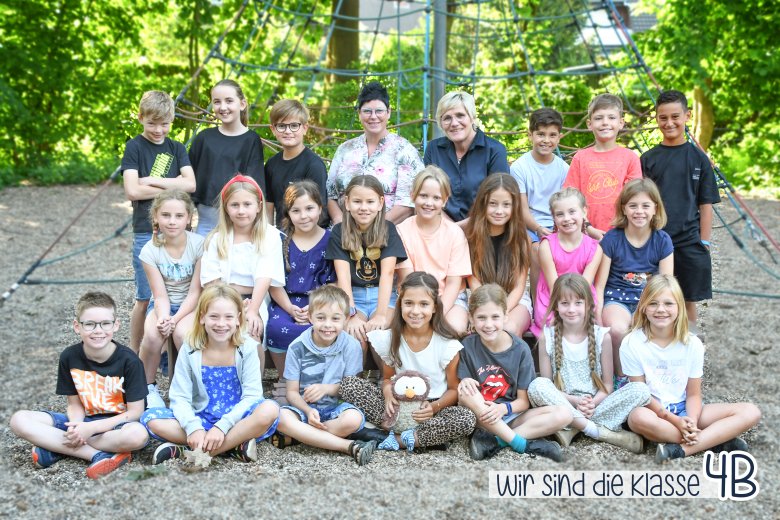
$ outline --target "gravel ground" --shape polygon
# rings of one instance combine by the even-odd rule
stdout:
[[[133,463],[95,483],[85,477],[83,461],[65,460],[46,470],[35,470],[31,464],[29,444],[14,437],[7,426],[12,412],[20,408],[65,410],[65,399],[54,395],[58,353],[75,339],[71,326],[73,302],[87,289],[105,289],[120,302],[119,316],[125,320],[116,339],[126,343],[128,317],[133,291],[130,283],[92,283],[72,285],[23,285],[2,307],[4,319],[0,323],[0,468],[0,516],[18,518],[150,517],[161,514],[171,518],[255,516],[261,518],[297,516],[322,518],[369,517],[386,510],[402,517],[484,518],[496,511],[539,517],[591,517],[698,518],[710,513],[729,518],[779,518],[780,502],[772,476],[780,471],[780,450],[768,424],[777,424],[778,414],[776,369],[779,349],[767,340],[777,329],[778,300],[719,294],[702,312],[702,327],[708,347],[704,401],[750,399],[763,410],[762,423],[746,437],[759,466],[760,496],[748,502],[722,502],[715,499],[617,500],[602,499],[500,500],[488,499],[488,471],[659,470],[653,460],[654,444],[641,456],[579,438],[566,452],[568,461],[559,464],[505,451],[489,461],[470,461],[464,440],[446,451],[421,454],[378,453],[370,465],[359,469],[348,457],[298,446],[281,452],[264,442],[259,448],[260,460],[254,465],[219,459],[205,471],[195,472],[177,460],[165,464],[163,473],[144,480],[129,480],[148,466],[153,448],[144,449]],[[10,286],[97,191],[95,187],[22,188],[0,191],[0,291]],[[110,279],[130,277],[130,237],[127,233],[88,252],[34,271],[33,279]],[[780,284],[749,261],[725,230],[716,230],[714,241],[717,289],[780,294]],[[119,186],[111,186],[46,258],[53,258],[112,234],[131,213]],[[749,204],[777,238],[780,234],[780,202],[755,200]],[[676,461],[663,469],[701,471],[702,456]],[[748,248],[765,261],[769,258],[754,241],[745,241]],[[728,222],[737,214],[726,204],[720,205]]]

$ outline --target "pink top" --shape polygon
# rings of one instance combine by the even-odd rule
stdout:
[[[407,253],[408,259],[398,265],[396,269],[411,268],[415,271],[426,271],[438,280],[440,294],[444,289],[447,276],[460,276],[464,278],[460,289],[465,289],[465,277],[472,275],[469,247],[464,233],[458,225],[443,217],[438,230],[430,234],[424,234],[417,225],[416,217],[411,217],[398,224],[397,230],[402,240]]]
[[[582,192],[586,199],[587,205],[587,215],[592,225],[598,229],[606,231],[612,228],[611,222],[615,216],[615,203],[624,185],[630,180],[642,177],[640,159],[634,152],[626,148],[619,146],[615,149],[605,152],[598,152],[592,147],[579,150],[573,158],[563,187],[573,187]]]
[[[593,259],[599,244],[596,240],[584,234],[579,246],[571,251],[567,251],[561,246],[557,232],[540,239],[548,241],[552,256],[558,276],[568,273],[574,273],[583,274],[586,267]],[[530,331],[538,337],[541,333],[545,315],[550,301],[550,290],[543,272],[541,273],[537,284],[537,292],[534,307],[534,321],[531,325]],[[596,296],[595,287],[590,285],[595,302]],[[548,320],[548,324],[552,321]]]

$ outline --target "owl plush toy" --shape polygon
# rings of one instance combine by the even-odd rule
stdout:
[[[428,377],[420,372],[405,370],[397,373],[391,379],[392,394],[399,404],[392,415],[384,414],[381,424],[383,429],[398,433],[416,428],[419,424],[412,417],[412,412],[420,409],[422,403],[427,400],[430,389],[430,382]]]

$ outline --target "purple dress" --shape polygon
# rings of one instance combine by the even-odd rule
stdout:
[[[286,275],[285,289],[292,304],[302,308],[308,305],[309,293],[320,286],[336,282],[335,272],[332,261],[325,258],[325,253],[331,232],[327,229],[319,242],[311,249],[307,251],[301,251],[291,239],[289,245],[289,261],[291,269]],[[273,351],[282,352],[286,351],[290,343],[308,328],[310,324],[299,324],[276,302],[272,298],[269,308],[269,317],[266,331],[268,348]]]

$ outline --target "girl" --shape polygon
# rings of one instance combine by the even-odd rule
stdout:
[[[413,271],[424,271],[434,275],[439,284],[444,316],[454,331],[460,335],[465,332],[468,324],[467,301],[465,289],[465,279],[472,275],[468,244],[461,228],[456,224],[442,215],[442,209],[446,204],[451,192],[449,179],[442,169],[430,164],[416,176],[412,188],[412,198],[414,202],[416,215],[403,221],[397,228],[409,259],[397,267],[400,282]]]
[[[656,453],[656,461],[662,462],[704,451],[748,451],[747,443],[737,436],[756,425],[762,416],[760,410],[751,403],[730,403],[702,404],[701,383],[703,368],[704,347],[697,337],[689,333],[683,295],[677,280],[671,274],[655,275],[648,283],[641,297],[634,317],[632,331],[624,340],[620,353],[624,370],[631,380],[645,382],[649,387],[652,399],[648,406],[632,411],[628,419],[630,428],[649,440],[659,443]]]
[[[671,239],[662,229],[666,223],[666,214],[656,185],[650,179],[634,179],[625,185],[616,203],[616,217],[613,222],[614,228],[606,233],[600,243],[603,253],[597,276],[597,305],[604,306],[596,312],[605,327],[610,327],[612,345],[620,345],[629,328],[644,286],[653,274],[673,274],[673,247]],[[619,348],[613,350],[613,361],[616,375],[615,389],[627,382],[620,365]]]
[[[175,372],[169,393],[171,408],[149,408],[140,419],[155,438],[165,441],[153,454],[152,464],[183,456],[185,450],[199,449],[214,455],[230,451],[233,456],[244,462],[257,461],[256,439],[262,440],[274,434],[279,418],[279,406],[273,401],[263,399],[260,369],[256,349],[247,346],[243,339],[243,329],[246,323],[241,298],[236,290],[220,282],[203,290],[195,312],[195,322],[177,359]]]
[[[586,235],[583,231],[586,214],[586,202],[584,196],[575,188],[568,187],[550,196],[550,209],[554,223],[554,233],[541,237],[539,248],[540,265],[542,275],[538,281],[534,304],[534,322],[531,327],[532,333],[539,338],[546,316],[550,298],[550,289],[561,274],[568,273],[577,273],[583,275],[592,286],[602,257],[602,251],[597,241]]]
[[[266,212],[263,207],[263,195],[261,189],[253,179],[242,175],[236,175],[223,188],[220,197],[218,226],[207,236],[200,276],[201,285],[205,286],[218,280],[229,284],[245,299],[247,332],[254,341],[262,341],[264,324],[267,320],[266,300],[269,286],[284,286],[284,272],[281,240],[278,230],[267,223]],[[262,346],[258,346],[262,366],[264,355]]]
[[[188,194],[180,190],[163,191],[153,200],[150,211],[153,228],[153,238],[142,249],[139,257],[143,263],[144,271],[151,287],[153,298],[147,313],[139,355],[144,364],[148,390],[147,407],[165,407],[156,384],[155,378],[163,346],[167,338],[172,337],[177,348],[182,344],[185,333],[192,327],[194,310],[200,293],[200,261],[203,251],[203,238],[189,231],[192,216],[195,208]]]
[[[555,437],[565,446],[581,431],[591,438],[616,445],[639,454],[643,448],[641,437],[620,427],[634,408],[647,405],[650,399],[649,389],[643,383],[629,383],[615,392],[603,382],[612,380],[612,349],[608,329],[597,325],[591,283],[578,273],[562,274],[555,282],[550,301],[549,312],[553,317],[553,325],[545,325],[543,334],[539,340],[539,361],[541,376],[531,383],[528,393],[533,406],[557,405],[565,407],[573,417],[568,429],[558,432]]]
[[[469,304],[472,325],[477,333],[463,339],[464,347],[457,374],[461,379],[457,389],[461,404],[475,413],[479,427],[471,437],[469,451],[472,458],[478,460],[493,456],[502,448],[509,446],[518,453],[530,453],[561,461],[563,457],[558,443],[541,439],[557,431],[571,421],[571,413],[562,405],[530,409],[527,390],[535,376],[534,365],[530,350],[524,341],[504,330],[507,319],[507,300],[505,291],[497,284],[488,284],[480,287],[472,293]]]
[[[473,274],[469,280],[469,286],[473,291],[483,284],[496,283],[508,294],[507,301],[508,319],[505,326],[510,333],[520,336],[527,330],[531,320],[531,301],[526,289],[526,281],[530,264],[530,247],[522,214],[519,189],[516,181],[509,174],[491,174],[481,184],[471,211],[466,231],[470,252]]]
[[[198,133],[193,140],[189,153],[190,160],[195,171],[196,189],[193,197],[198,206],[198,220],[197,233],[205,238],[218,222],[218,197],[225,183],[238,172],[244,172],[265,190],[263,147],[260,137],[248,128],[248,104],[241,87],[233,80],[226,79],[217,83],[211,90],[211,99],[212,111],[221,124]]]
[[[390,380],[397,371],[410,370],[421,372],[430,379],[430,389],[427,401],[423,401],[419,410],[411,414],[419,424],[416,428],[404,431],[398,435],[388,434],[380,445],[379,449],[396,450],[404,446],[410,452],[416,447],[428,447],[437,446],[471,433],[477,420],[470,410],[457,405],[457,369],[461,344],[443,317],[442,306],[438,293],[439,284],[432,275],[422,272],[412,272],[402,283],[390,330],[377,330],[367,333],[370,343],[380,357],[383,377],[381,390],[371,383],[358,377],[346,377],[341,381],[340,398],[359,407],[369,422],[379,424],[384,413],[393,414],[398,403],[392,395],[392,386]]]
[[[320,191],[314,182],[306,180],[294,183],[287,188],[284,195],[283,216],[283,230],[286,236],[283,243],[284,264],[287,275],[285,287],[271,287],[270,292],[272,300],[269,306],[269,321],[267,331],[267,345],[274,363],[281,377],[284,372],[285,354],[290,343],[297,338],[309,327],[308,300],[310,292],[320,286],[335,282],[335,274],[332,261],[326,260],[324,256],[330,235],[329,231],[320,227],[318,223],[323,207]]]
[[[390,309],[396,304],[393,288],[393,277],[396,263],[407,259],[405,249],[393,223],[384,219],[384,194],[382,186],[375,176],[360,175],[352,178],[345,191],[345,211],[342,222],[333,226],[325,257],[333,261],[339,287],[348,294],[350,301],[350,316],[345,330],[359,340],[366,351],[367,332],[385,328],[389,325]]]

